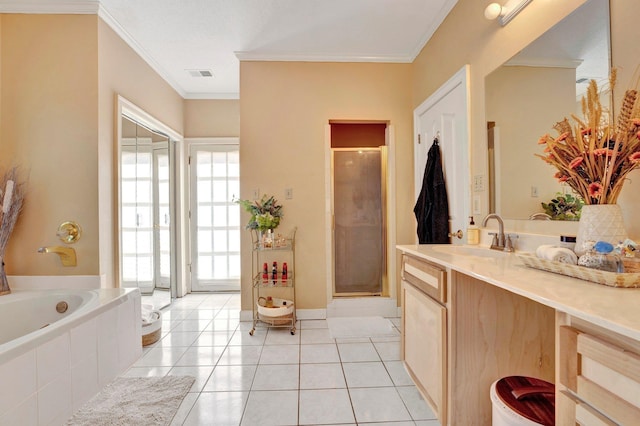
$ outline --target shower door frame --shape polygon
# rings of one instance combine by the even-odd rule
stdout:
[[[384,145],[377,147],[332,148],[330,148],[331,191],[330,194],[332,223],[331,224],[331,289],[333,298],[363,297],[376,296],[389,297],[390,295],[388,272],[388,251],[387,247],[388,243],[387,226],[387,198],[388,190],[387,186],[388,178],[388,147]],[[338,293],[336,290],[336,246],[335,223],[335,207],[334,203],[335,191],[335,152],[357,152],[360,151],[375,151],[380,152],[380,163],[381,173],[380,180],[381,198],[380,202],[381,210],[381,231],[382,235],[381,242],[382,255],[381,288],[380,292],[342,292]]]

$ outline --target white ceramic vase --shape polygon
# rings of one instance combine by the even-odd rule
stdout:
[[[581,210],[581,214],[576,239],[575,253],[579,256],[584,254],[584,242],[591,240],[595,242],[600,241],[605,241],[615,245],[627,238],[627,234],[620,206],[616,204],[602,204],[598,205],[584,205]]]

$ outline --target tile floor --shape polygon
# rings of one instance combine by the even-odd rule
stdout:
[[[137,376],[190,375],[197,378],[180,408],[171,425],[398,425],[440,426],[438,421],[419,394],[400,361],[400,337],[353,339],[331,339],[326,320],[300,320],[295,336],[288,329],[272,328],[258,328],[253,336],[248,335],[253,323],[239,321],[240,294],[192,294],[177,300],[163,312],[163,337],[158,343],[144,349],[143,356],[123,375]],[[399,318],[392,318],[394,325],[399,326]]]

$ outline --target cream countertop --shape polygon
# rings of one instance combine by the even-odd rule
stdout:
[[[398,245],[397,249],[405,253],[413,255],[473,277],[563,312],[631,338],[640,341],[640,288],[628,289],[610,287],[549,272],[534,269],[524,266],[516,255],[497,252],[495,257],[483,257],[471,255],[445,253],[447,245]]]

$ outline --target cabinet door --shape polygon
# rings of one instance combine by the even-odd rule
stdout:
[[[405,281],[403,287],[404,361],[417,385],[437,415],[441,424],[445,424],[444,414],[446,413],[445,404],[445,372],[446,348],[445,344],[446,332],[446,309],[438,303]]]

